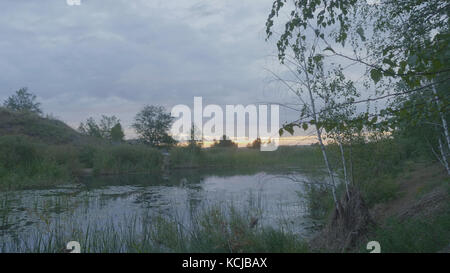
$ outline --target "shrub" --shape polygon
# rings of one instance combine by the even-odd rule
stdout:
[[[93,165],[95,173],[108,173],[108,174],[128,172],[151,172],[160,171],[162,164],[162,154],[155,149],[144,145],[137,145],[119,144],[121,145],[103,146],[98,149],[93,158]]]
[[[32,167],[34,163],[38,162],[41,159],[37,150],[37,145],[31,142],[27,137],[21,136],[4,136],[0,138],[0,165],[7,169],[30,168]]]
[[[23,136],[4,136],[0,138],[0,188],[16,189],[21,188],[28,188],[38,186],[46,186],[64,182],[69,182],[71,175],[69,168],[64,163],[57,160],[48,149],[49,146],[37,142],[33,142],[30,138]]]

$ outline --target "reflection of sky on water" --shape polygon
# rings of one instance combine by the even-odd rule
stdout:
[[[302,185],[282,177],[264,173],[233,175],[207,175],[192,171],[176,173],[167,181],[147,176],[125,177],[114,176],[94,178],[84,181],[87,185],[69,186],[45,190],[28,190],[1,194],[3,215],[0,215],[0,236],[5,240],[15,237],[26,238],[37,231],[42,232],[63,226],[65,230],[78,230],[82,232],[88,228],[101,228],[112,224],[119,229],[134,222],[140,224],[146,216],[169,215],[188,227],[193,216],[212,206],[217,206],[226,210],[231,205],[249,217],[258,217],[260,224],[277,227],[281,224],[301,234],[306,234],[312,224],[307,217],[302,201],[298,196],[297,192],[302,190]]]

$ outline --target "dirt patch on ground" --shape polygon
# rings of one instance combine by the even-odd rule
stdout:
[[[433,183],[446,179],[446,174],[438,164],[423,164],[415,166],[414,171],[408,173],[398,179],[399,187],[399,197],[394,200],[384,203],[375,205],[371,210],[371,214],[376,223],[382,223],[386,219],[394,216],[404,220],[414,217],[421,216],[433,215],[444,209],[450,200],[446,187],[438,186],[433,188],[428,192],[422,193],[427,187],[431,188]]]

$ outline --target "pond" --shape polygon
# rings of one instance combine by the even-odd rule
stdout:
[[[319,225],[309,217],[306,202],[298,195],[304,190],[304,184],[293,180],[309,179],[296,169],[263,172],[253,171],[217,171],[185,170],[173,171],[167,177],[147,175],[96,176],[80,178],[79,183],[42,190],[26,190],[0,193],[0,251],[43,250],[39,245],[50,239],[55,230],[63,230],[65,234],[85,234],[88,229],[120,229],[131,224],[141,226],[145,218],[160,216],[169,217],[189,229],[196,215],[212,207],[225,210],[231,207],[235,209],[241,214],[257,221],[260,226],[265,227],[284,228],[302,236],[309,236]]]

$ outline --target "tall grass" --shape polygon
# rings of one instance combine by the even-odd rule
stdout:
[[[397,198],[399,186],[397,182],[399,176],[405,169],[407,161],[417,160],[417,157],[410,157],[413,155],[411,147],[407,146],[408,144],[398,139],[394,139],[389,137],[382,137],[377,139],[372,139],[369,141],[362,139],[357,140],[352,143],[351,147],[348,145],[344,145],[345,154],[348,171],[352,170],[349,179],[361,192],[364,199],[369,206],[388,201]],[[339,147],[335,144],[329,144],[327,149],[330,156],[330,160],[340,178],[343,178],[341,157]]]
[[[439,215],[435,215],[432,217],[425,217],[409,219],[405,221],[401,221],[395,218],[390,218],[385,225],[376,229],[373,236],[373,240],[380,242],[382,252],[389,253],[397,252],[408,253],[432,253],[437,252],[448,246],[450,243],[450,213],[448,212]]]
[[[140,172],[144,173],[157,172],[161,170],[162,156],[156,149],[141,145],[116,144],[118,145],[106,144],[93,146],[89,144],[77,145],[66,144],[52,145],[43,143],[22,135],[0,136],[0,190],[9,190],[44,187],[75,181],[83,168],[92,168],[98,174],[111,174],[134,173]]]
[[[233,253],[252,252],[308,252],[307,244],[298,235],[282,229],[277,229],[253,225],[250,219],[232,207],[212,206],[203,210],[194,216],[191,226],[184,225],[175,217],[164,216],[160,214],[156,215],[128,215],[123,223],[127,224],[119,225],[115,224],[113,219],[106,224],[99,226],[88,225],[84,227],[78,227],[76,223],[50,223],[45,231],[35,230],[26,237],[19,237],[9,240],[1,240],[0,245],[0,252],[64,252],[67,242],[76,240],[80,243],[82,252],[108,253],[113,252],[186,252],[190,253],[223,252]]]
[[[38,186],[47,186],[70,181],[71,177],[71,171],[69,166],[50,156],[46,145],[33,142],[28,137],[22,136],[4,136],[0,138],[0,189],[9,189],[26,188]]]
[[[215,168],[213,167],[223,168],[262,167],[266,168],[283,166],[301,168],[308,170],[316,169],[320,166],[323,166],[323,161],[321,157],[320,150],[313,146],[304,146],[300,147],[288,146],[283,146],[274,151],[268,152],[263,152],[256,149],[220,148],[196,149],[194,150],[189,147],[176,147],[170,150],[170,157],[171,167],[176,168],[190,168],[194,167],[201,168]]]
[[[95,152],[93,158],[93,164],[94,172],[98,174],[111,174],[149,172],[157,172],[161,170],[162,166],[162,156],[160,152],[153,148],[143,145],[137,145],[120,144],[116,145],[105,145],[98,148]]]

